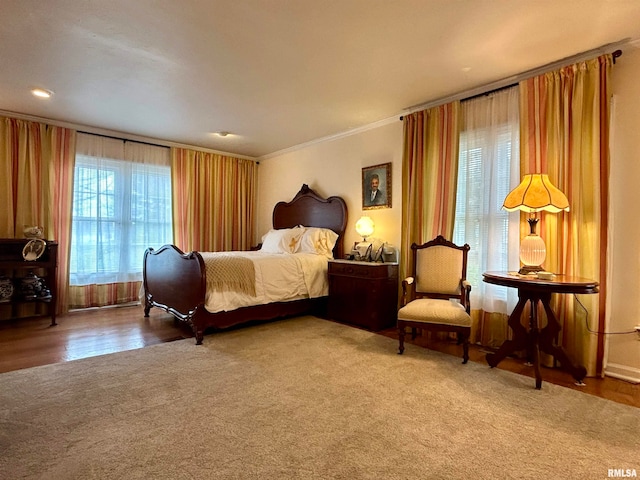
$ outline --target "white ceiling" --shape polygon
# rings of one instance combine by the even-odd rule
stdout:
[[[244,155],[258,157],[400,115],[409,108],[524,72],[608,44],[640,39],[640,0],[120,0],[98,1],[56,0],[2,0],[0,6],[0,110]],[[29,93],[31,87],[43,87],[56,92],[52,98],[40,101]],[[211,133],[226,130],[233,134],[221,139]]]

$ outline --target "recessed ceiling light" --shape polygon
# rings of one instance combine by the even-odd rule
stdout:
[[[225,137],[229,135],[229,132],[225,131],[217,131],[219,132],[215,132],[215,135],[222,137]]]
[[[49,98],[53,95],[53,91],[45,89],[39,88],[33,88],[31,91],[32,94],[40,98]]]

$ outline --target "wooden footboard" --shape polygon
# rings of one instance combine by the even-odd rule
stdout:
[[[180,320],[188,322],[197,337],[199,335],[193,321],[198,310],[204,310],[206,287],[205,265],[201,255],[196,252],[184,253],[174,245],[165,245],[157,250],[149,248],[145,251],[143,269],[143,282],[145,302],[145,317],[149,317],[149,311],[152,306],[158,307],[172,314]],[[197,341],[201,343],[201,338]]]

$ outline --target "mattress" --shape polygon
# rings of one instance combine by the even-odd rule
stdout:
[[[205,309],[211,313],[234,310],[243,307],[310,298],[316,298],[328,295],[328,260],[325,256],[307,253],[281,254],[265,253],[258,250],[248,252],[233,252],[234,256],[252,261],[255,278],[255,295],[239,290],[208,287],[205,299]],[[216,261],[217,256],[229,256],[230,252],[200,252],[206,266]]]

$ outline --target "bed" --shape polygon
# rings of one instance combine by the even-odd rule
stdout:
[[[207,290],[207,279],[229,279],[222,274],[218,277],[209,260],[205,261],[210,253],[193,251],[186,254],[174,245],[164,245],[158,249],[148,248],[144,253],[143,276],[144,314],[148,318],[151,307],[157,307],[170,313],[177,319],[187,323],[194,332],[197,344],[202,344],[205,331],[224,329],[247,323],[309,313],[321,313],[326,303],[326,296],[294,295],[290,298],[253,305],[245,303],[235,308],[224,302],[221,307]],[[278,202],[274,208],[272,218],[273,228],[270,233],[289,229],[294,232],[298,226],[311,227],[305,230],[335,231],[336,238],[334,247],[324,260],[327,264],[327,257],[342,258],[344,254],[343,237],[347,220],[347,206],[342,198],[335,196],[323,198],[305,184],[290,202]],[[256,252],[235,252],[240,257],[247,257]],[[271,262],[264,267],[265,271],[273,270]],[[274,260],[265,258],[268,263]],[[274,239],[273,234],[267,241]],[[306,276],[310,270],[304,270]],[[232,292],[230,296],[239,296]],[[311,257],[304,262],[311,262]],[[207,278],[207,268],[210,274]],[[229,283],[243,283],[233,281]],[[266,248],[266,243],[261,250]]]

